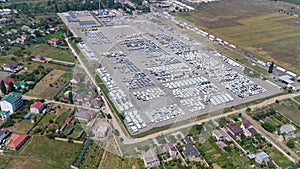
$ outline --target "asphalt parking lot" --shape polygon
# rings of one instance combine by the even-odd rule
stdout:
[[[225,108],[259,99],[279,93],[280,89],[258,78],[254,79],[246,76],[243,72],[244,67],[229,58],[214,51],[208,50],[207,45],[196,41],[193,39],[158,21],[149,15],[144,16],[142,15],[134,18],[124,17],[117,18],[118,21],[122,20],[121,24],[103,27],[81,29],[79,23],[77,28],[75,23],[70,27],[78,36],[82,37],[83,42],[81,50],[89,52],[84,52],[91,61],[101,62],[102,68],[95,70],[110,90],[110,96],[116,106],[124,115],[128,129],[133,134],[141,133],[154,127],[169,124],[203,114],[221,110]]]

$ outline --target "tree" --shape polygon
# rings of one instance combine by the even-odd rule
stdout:
[[[275,130],[276,130],[274,125],[273,125],[270,123],[266,122],[262,124],[262,127],[266,130],[271,133],[275,132]]]
[[[5,94],[6,94],[7,90],[6,92],[6,87],[3,80],[1,80],[0,88],[2,93]]]
[[[12,82],[9,82],[8,87],[8,92],[13,92],[15,90],[14,85]]]
[[[273,72],[274,64],[274,62],[272,62],[270,66],[269,65],[269,69],[268,72],[271,73]]]
[[[68,98],[71,104],[73,104],[73,93],[70,91],[68,95]]]
[[[290,148],[294,148],[295,146],[295,142],[293,140],[289,140],[286,145]]]

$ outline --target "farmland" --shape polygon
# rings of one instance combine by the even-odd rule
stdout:
[[[57,81],[65,72],[66,71],[58,70],[53,70],[41,80],[37,83],[35,87],[27,93],[27,95],[40,98],[51,99],[59,90],[64,84],[63,81]]]
[[[283,9],[298,15],[300,11],[296,8],[291,11],[292,5],[287,4],[263,1],[253,1],[245,0],[241,1],[225,0],[219,2],[203,5],[193,12],[187,12],[175,13],[174,15],[212,34],[238,46],[242,50],[249,51],[259,58],[268,61],[274,61],[275,63],[288,68],[294,72],[299,73],[300,67],[300,48],[296,45],[300,40],[299,18],[281,13],[277,10]]]

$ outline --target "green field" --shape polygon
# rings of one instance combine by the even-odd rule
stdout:
[[[269,106],[274,109],[280,113],[286,116],[295,123],[300,126],[300,110],[298,109],[300,106],[295,102],[289,99],[286,99],[279,102],[281,103],[278,104],[275,103],[271,105]]]
[[[239,24],[235,26],[230,26],[217,28],[212,30],[216,36],[220,36],[221,38],[226,39],[232,43],[237,44],[240,46],[251,46],[256,44],[260,44],[287,38],[291,37],[300,36],[300,29],[284,24],[280,23],[280,21],[295,18],[293,17],[276,12],[277,13],[273,13],[264,15],[241,19],[234,21]]]
[[[294,99],[299,102],[300,102],[300,96],[296,96]]]
[[[32,55],[41,55],[45,57],[51,58],[57,60],[65,61],[70,62],[75,62],[75,58],[74,57],[69,50],[70,49],[63,49],[52,47],[47,44],[43,44],[39,45],[36,45],[31,47],[30,50],[32,51]]]
[[[41,136],[33,136],[25,145],[23,149],[21,149],[19,153],[12,158],[8,163],[5,168],[69,168],[69,167],[77,156],[80,151],[81,145],[52,140],[46,138]]]
[[[183,20],[190,23],[195,26],[224,40],[234,44],[242,51],[247,51],[261,59],[267,61],[273,61],[277,64],[287,68],[293,72],[300,73],[300,49],[299,45],[300,40],[299,17],[290,16],[285,14],[277,12],[281,9],[300,15],[300,11],[297,7],[292,9],[292,5],[267,1],[249,0],[233,1],[235,0],[223,0],[221,1],[202,5],[192,12],[180,12],[173,14]]]

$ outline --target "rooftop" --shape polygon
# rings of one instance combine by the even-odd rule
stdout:
[[[1,101],[6,101],[10,103],[14,103],[15,102],[20,98],[22,97],[22,93],[16,92],[12,92],[7,95],[3,97]]]
[[[233,132],[233,133],[238,134],[236,133],[241,133],[242,131],[242,129],[235,123],[231,123],[227,125],[227,128]]]
[[[194,146],[190,139],[186,137],[185,136],[184,140],[186,143],[184,147],[183,153],[186,158],[191,157],[199,157],[200,153],[199,152]]]
[[[18,133],[13,133],[10,139],[10,143],[8,145],[9,148],[15,149],[30,135],[26,134]]]
[[[33,102],[35,103],[31,104],[30,108],[34,108],[41,109],[39,108],[43,107],[43,103],[39,101],[37,102]]]

